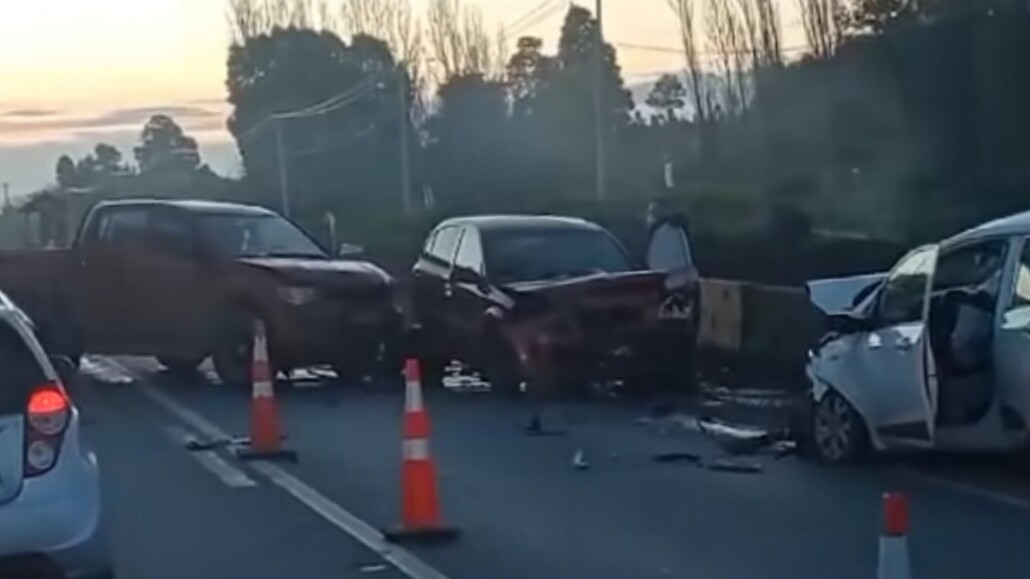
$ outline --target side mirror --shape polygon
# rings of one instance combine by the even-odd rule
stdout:
[[[71,359],[65,356],[57,355],[50,355],[49,359],[62,383],[66,386],[70,385],[75,377],[77,370]]]
[[[337,256],[341,259],[357,260],[364,259],[365,255],[365,248],[361,246],[347,243],[342,243],[339,248]]]
[[[467,268],[455,267],[452,272],[451,277],[453,282],[480,285],[485,283],[483,277],[473,270]]]

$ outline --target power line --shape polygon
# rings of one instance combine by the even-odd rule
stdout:
[[[552,10],[557,6],[565,4],[568,0],[545,0],[509,24],[502,27],[506,36],[518,29],[521,30],[527,27],[527,23],[540,16],[540,13],[546,13]]]
[[[624,49],[683,55],[683,48],[678,48],[663,46],[616,42],[615,45]],[[797,45],[795,46],[781,47],[780,52],[787,54],[792,54],[810,50],[809,46]],[[698,51],[696,54],[700,57],[718,57],[724,54],[719,51]],[[730,54],[749,54],[753,51],[749,49],[742,49],[729,51]]]
[[[505,29],[503,32],[506,37],[511,37],[516,35],[537,25],[551,17],[567,9],[571,2],[570,0],[561,0],[546,11],[534,17],[511,29]]]

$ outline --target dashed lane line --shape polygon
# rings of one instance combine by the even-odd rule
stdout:
[[[202,466],[218,478],[227,486],[231,488],[245,488],[258,486],[256,482],[242,471],[228,463],[214,451],[197,451],[190,453]],[[181,447],[184,446],[189,436],[189,432],[177,425],[164,428],[165,434],[175,443]]]
[[[361,543],[387,561],[411,579],[449,579],[447,576],[402,547],[389,543],[382,534],[371,525],[359,518],[275,464],[265,461],[256,461],[250,465],[258,472],[328,522]],[[211,438],[220,440],[231,438],[226,432],[196,412],[181,404],[153,385],[141,383],[137,386],[147,397],[196,431]]]

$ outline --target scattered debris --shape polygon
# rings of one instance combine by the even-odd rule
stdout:
[[[706,468],[714,471],[744,473],[760,473],[764,471],[763,467],[760,463],[747,461],[743,461],[727,458],[713,460],[705,464]]]
[[[667,462],[687,462],[695,464],[701,464],[702,460],[701,456],[695,453],[684,451],[674,451],[670,452],[658,453],[652,456],[655,462],[669,463]]]
[[[590,465],[586,458],[583,449],[578,449],[575,453],[572,460],[572,465],[575,469],[582,470],[588,469]]]
[[[359,571],[363,573],[377,573],[385,571],[389,568],[384,564],[367,564],[369,565],[364,565],[359,568]]]

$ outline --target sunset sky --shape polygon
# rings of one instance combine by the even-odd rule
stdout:
[[[228,34],[225,15],[226,0],[33,0],[0,7],[0,183],[9,182],[14,195],[24,194],[51,181],[56,157],[64,152],[81,156],[97,141],[112,142],[128,155],[142,123],[154,112],[170,112],[202,145],[204,157],[217,171],[236,172],[235,148],[224,128],[227,113],[223,83]],[[666,0],[605,0],[605,31],[608,42],[676,48],[677,27]],[[675,71],[682,67],[679,54],[619,47],[619,58],[629,84],[661,71]],[[490,27],[510,25],[539,4],[541,0],[463,0],[466,5],[479,5]],[[553,48],[564,12],[559,12],[531,27],[516,29],[514,35],[539,34]],[[784,27],[791,34],[790,0],[784,0]],[[427,0],[411,0],[421,13]]]

